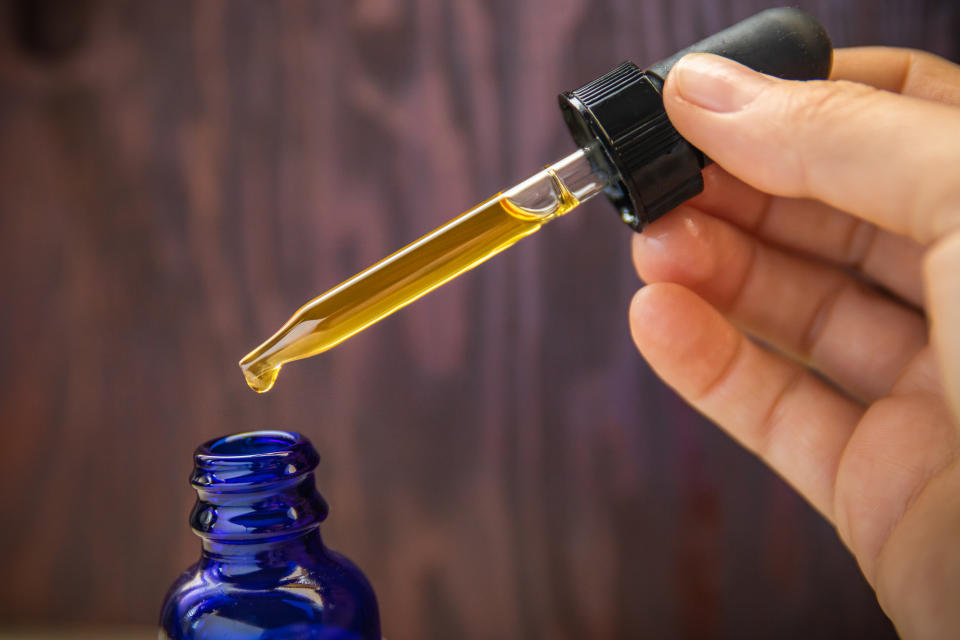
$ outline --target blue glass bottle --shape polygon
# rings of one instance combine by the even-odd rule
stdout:
[[[229,638],[240,639],[381,640],[379,614],[374,592],[362,572],[346,558],[324,547],[319,530],[329,508],[315,487],[313,471],[320,459],[310,442],[300,434],[280,431],[255,431],[215,439],[200,446],[195,453],[195,467],[190,481],[199,495],[189,522],[202,541],[201,559],[180,576],[167,595],[160,617],[160,638],[205,640]]]

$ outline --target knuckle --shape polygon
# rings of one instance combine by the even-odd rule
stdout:
[[[864,109],[864,101],[869,99],[879,91],[866,85],[843,81],[815,81],[801,84],[802,90],[791,92],[788,107],[797,123],[801,125],[812,124],[816,126],[833,123],[838,120],[844,120],[853,112]]]
[[[844,81],[809,81],[786,83],[787,88],[780,101],[777,120],[780,124],[776,134],[781,147],[788,150],[788,164],[792,166],[796,177],[790,195],[797,196],[810,196],[815,177],[817,162],[824,152],[824,148],[835,150],[837,145],[822,145],[825,139],[837,139],[837,135],[846,130],[851,122],[855,122],[864,110],[871,109],[879,90],[856,83]]]
[[[850,293],[852,285],[849,281],[841,280],[818,299],[815,304],[809,319],[799,338],[797,346],[801,356],[808,360],[812,358],[814,353],[828,331],[836,308],[841,297]]]

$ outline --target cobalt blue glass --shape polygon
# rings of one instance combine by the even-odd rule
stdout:
[[[190,517],[190,525],[202,540],[201,560],[180,576],[167,595],[160,617],[160,638],[206,640],[230,638],[235,639],[381,640],[379,614],[374,592],[362,572],[346,558],[324,547],[319,528],[329,508],[316,489],[313,472],[320,459],[310,442],[300,434],[281,431],[255,431],[215,439],[200,446],[195,453],[195,467],[190,481],[199,495]]]

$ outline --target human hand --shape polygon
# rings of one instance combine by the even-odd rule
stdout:
[[[677,130],[719,164],[704,171],[705,191],[635,237],[634,260],[646,286],[636,294],[629,312],[634,342],[658,374],[685,399],[763,459],[836,526],[900,633],[907,638],[954,638],[960,626],[960,206],[960,67],[928,54],[891,48],[836,50],[833,78],[855,82],[789,82],[764,76],[722,58],[701,54],[685,57],[672,71],[663,89],[666,109]],[[773,349],[747,339],[748,333]]]

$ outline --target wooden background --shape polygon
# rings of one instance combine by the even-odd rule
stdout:
[[[119,2],[110,0],[0,1],[0,625],[153,623],[168,583],[199,554],[186,520],[194,496],[186,481],[195,445],[215,435],[263,426],[302,430],[323,454],[317,482],[332,506],[324,537],[365,569],[379,594],[385,633],[391,640],[460,638],[886,638],[894,634],[853,562],[828,525],[771,473],[685,406],[652,375],[632,346],[626,323],[626,303],[639,285],[629,260],[629,234],[605,202],[595,202],[324,356],[289,367],[267,397],[248,392],[235,363],[304,301],[484,198],[573,149],[555,104],[555,93],[580,85],[625,58],[647,63],[769,5],[762,0],[578,0]],[[827,24],[838,45],[877,43],[921,47],[959,58],[960,10],[954,0],[801,1]]]

